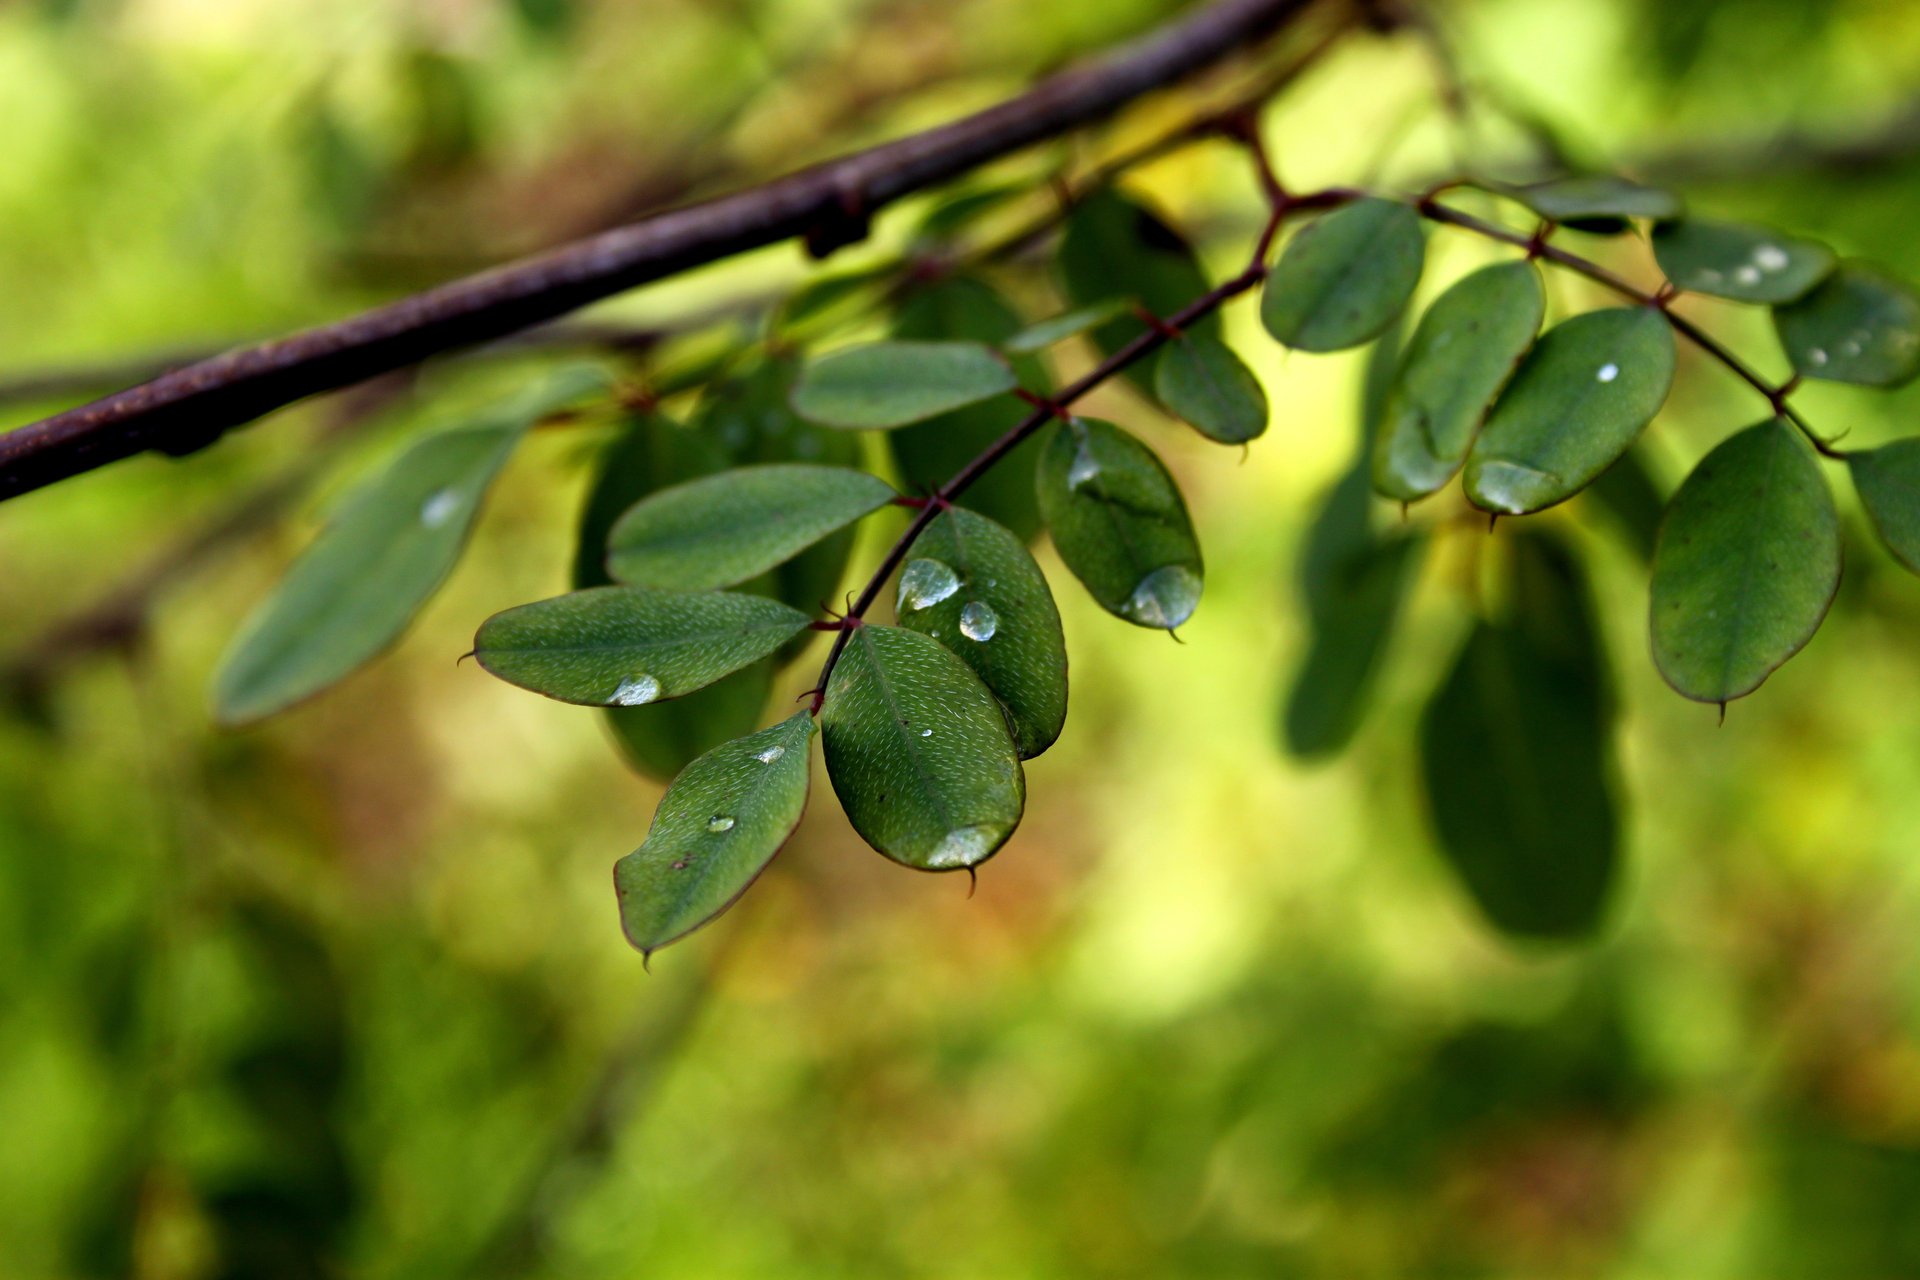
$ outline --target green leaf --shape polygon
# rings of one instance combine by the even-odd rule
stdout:
[[[714,592],[669,592],[637,587],[597,587],[506,610],[487,619],[475,637],[475,654],[482,667],[503,680],[555,699],[585,705],[637,706],[690,693],[763,658],[809,627],[809,616],[780,602],[755,595]]]
[[[988,347],[976,342],[906,342],[894,341],[845,348],[810,362],[792,393],[792,406],[801,416],[823,425],[848,429],[889,429],[919,421],[1014,390],[1017,384],[1010,366]]]
[[[1119,290],[1154,316],[1166,320],[1209,291],[1211,286],[1195,252],[1181,234],[1145,206],[1109,187],[1083,196],[1069,213],[1055,262],[1065,294],[1078,308],[1107,304]],[[1093,342],[1103,353],[1112,354],[1146,329],[1136,317],[1122,315],[1093,330]],[[1215,314],[1194,322],[1190,331],[1218,336],[1220,322]]]
[[[1032,354],[1130,313],[1132,304],[1125,298],[1109,298],[1038,322],[1020,330],[1000,344],[1002,350],[1011,355]]]
[[[1306,532],[1300,551],[1299,578],[1303,602],[1314,617],[1338,595],[1352,566],[1375,545],[1372,515],[1374,496],[1363,459],[1330,486]]]
[[[1779,305],[1799,299],[1833,272],[1836,262],[1835,254],[1823,244],[1750,224],[1688,220],[1659,223],[1653,231],[1652,244],[1657,262],[1673,284],[1681,289],[1737,301]]]
[[[835,531],[890,503],[895,492],[879,478],[852,469],[793,463],[744,467],[672,486],[639,501],[616,523],[610,535],[608,567],[620,582],[671,589],[698,590],[734,585],[767,571]]]
[[[1367,546],[1349,561],[1312,604],[1313,641],[1288,694],[1283,723],[1286,744],[1294,754],[1312,759],[1342,750],[1359,726],[1417,563],[1420,539],[1400,535]]]
[[[1041,510],[1061,559],[1105,610],[1140,626],[1172,630],[1185,623],[1197,606],[1203,586],[1202,558],[1182,496],[1161,461],[1143,444],[1111,423],[1077,419],[1050,430],[1035,480]]]
[[[1681,200],[1673,193],[1613,175],[1591,174],[1565,177],[1502,191],[1542,217],[1575,230],[1605,235],[1618,234],[1630,229],[1630,219],[1668,220],[1679,218],[1684,211]]]
[[[1289,347],[1310,352],[1329,352],[1360,345],[1384,331],[1406,305],[1421,277],[1425,244],[1419,216],[1410,205],[1368,197],[1321,216],[1292,238],[1268,277],[1262,300],[1261,317],[1270,334]]]
[[[644,844],[616,864],[614,878],[623,931],[633,946],[645,954],[682,937],[723,913],[756,879],[796,828],[806,805],[810,778],[809,744],[816,727],[804,711],[775,726],[714,748],[687,765],[662,796]]]
[[[1012,833],[1024,810],[1025,780],[1001,705],[966,665],[935,640],[903,628],[866,624],[855,628],[830,678],[820,718],[827,769],[851,825],[879,852],[907,866],[936,871],[973,867],[989,858]]]
[[[1602,917],[1618,859],[1618,821],[1612,796],[1610,752],[1613,712],[1604,662],[1584,586],[1570,555],[1545,537],[1530,534],[1515,540],[1510,614],[1504,621],[1479,623],[1421,719],[1420,731],[1423,783],[1440,848],[1485,916],[1503,932],[1533,939],[1571,939],[1592,931]]]
[[[1537,337],[1546,305],[1538,271],[1530,262],[1518,261],[1482,268],[1455,283],[1433,303],[1420,322],[1402,360],[1383,412],[1383,431],[1373,456],[1373,484],[1382,495],[1409,501],[1436,492],[1459,470],[1489,410]]]
[[[928,494],[943,485],[1019,420],[1024,412],[1010,402],[982,402],[886,435],[902,485],[909,493]],[[983,281],[967,276],[950,276],[913,291],[895,317],[893,336],[904,339],[955,339],[1001,345],[1022,326],[1021,316],[1001,294]],[[1031,478],[1040,446],[1030,438],[969,487],[961,501],[1031,541],[1041,525]],[[1043,362],[1029,357],[1015,357],[1012,368],[1023,387],[1043,391],[1050,386]]]
[[[1036,757],[1056,740],[1064,724],[1067,704],[1067,657],[1060,619],[1046,580],[1022,540],[999,524],[965,509],[955,508],[938,515],[914,542],[899,583],[895,614],[901,626],[935,638],[957,655],[1005,706],[1020,758]]]
[[[1831,493],[1810,450],[1785,420],[1771,419],[1724,440],[1698,464],[1674,496],[1658,538],[1651,579],[1651,628],[1655,662],[1668,683],[1684,697],[1721,704],[1749,693],[1808,642],[1824,618],[1840,581],[1841,563],[1839,524]]]
[[[1651,562],[1659,527],[1665,513],[1666,498],[1646,467],[1638,450],[1630,450],[1594,481],[1587,491],[1608,512],[1634,552],[1644,561]]]
[[[1364,474],[1370,451],[1383,429],[1386,403],[1396,379],[1404,348],[1407,314],[1404,310],[1369,348],[1362,367],[1359,403],[1361,448],[1359,462]]]
[[[1671,385],[1676,359],[1674,339],[1665,318],[1651,306],[1601,310],[1576,316],[1552,328],[1531,351],[1501,396],[1469,452],[1464,479],[1466,496],[1485,511],[1524,515],[1561,502],[1589,484],[1626,451],[1662,406]]]
[[[640,706],[610,706],[600,712],[620,756],[634,770],[655,780],[668,780],[700,755],[760,725],[775,683],[775,661],[768,658],[688,695]]]
[[[324,690],[385,650],[400,635],[454,567],[486,491],[530,424],[544,414],[607,386],[606,376],[597,369],[580,366],[564,369],[499,411],[487,424],[439,433],[413,443],[383,472],[352,492],[276,589],[253,613],[222,660],[213,691],[216,718],[230,726],[256,721]]]
[[[1920,439],[1909,438],[1874,449],[1848,452],[1847,462],[1858,495],[1880,537],[1897,560],[1908,569],[1920,574]]]
[[[1779,339],[1796,372],[1807,378],[1883,387],[1901,386],[1920,372],[1920,300],[1910,288],[1861,263],[1844,262],[1825,282],[1795,303],[1775,310],[1774,319]]]
[[[1265,433],[1268,423],[1268,399],[1259,380],[1226,343],[1205,334],[1182,333],[1163,348],[1155,373],[1155,391],[1162,404],[1209,439],[1228,444],[1242,444]]]

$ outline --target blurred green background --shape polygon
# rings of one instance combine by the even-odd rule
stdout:
[[[608,868],[642,839],[659,787],[623,770],[593,714],[526,695],[454,661],[488,613],[563,590],[591,432],[538,432],[509,468],[462,568],[394,653],[325,697],[251,732],[214,732],[204,692],[221,649],[345,484],[389,456],[423,407],[512,377],[508,357],[445,362],[364,423],[321,401],[181,462],[146,456],[0,507],[0,1276],[1316,1276],[1895,1277],[1920,1275],[1920,591],[1853,525],[1842,604],[1811,647],[1727,718],[1669,694],[1646,661],[1644,570],[1581,501],[1553,517],[1589,550],[1625,709],[1626,869],[1598,940],[1545,952],[1504,943],[1482,922],[1430,845],[1410,730],[1469,620],[1478,529],[1447,536],[1430,561],[1370,722],[1346,758],[1307,769],[1277,747],[1278,702],[1304,645],[1293,574],[1303,522],[1354,446],[1358,359],[1280,356],[1242,304],[1228,322],[1270,387],[1276,421],[1243,463],[1112,390],[1096,409],[1141,431],[1182,478],[1209,561],[1208,597],[1180,646],[1114,621],[1056,573],[1074,669],[1066,736],[1031,768],[1029,817],[968,898],[958,878],[909,875],[868,851],[819,779],[802,832],[734,913],[643,969],[617,930]],[[17,424],[85,394],[48,375],[262,337],[999,99],[1051,66],[1178,10],[1165,0],[633,0],[17,0],[0,6],[0,415]],[[1920,7],[1883,0],[1466,0],[1439,7],[1468,75],[1553,122],[1583,153],[1679,183],[1698,210],[1768,219],[1920,276]],[[1525,138],[1500,119],[1449,129],[1418,42],[1350,38],[1267,114],[1268,137],[1290,182],[1419,181],[1466,155],[1513,159]],[[1259,214],[1239,157],[1203,146],[1130,177],[1232,271]],[[644,326],[787,288],[814,269],[787,245],[610,303],[594,319]],[[1757,407],[1689,354],[1649,459],[1668,483]],[[1194,107],[1180,92],[1000,171],[1021,183],[1158,132]],[[1913,430],[1920,390],[1887,397],[1816,387],[1803,405],[1821,428],[1872,443]],[[1785,368],[1763,321],[1726,306],[1687,303],[1773,374]],[[282,510],[182,559],[175,550],[266,485]],[[1015,264],[1001,281],[1036,318],[1059,307],[1041,266]],[[899,248],[916,213],[888,213],[855,262]],[[1476,246],[1436,240],[1437,279],[1476,260]],[[780,678],[780,700],[807,687],[813,655]]]

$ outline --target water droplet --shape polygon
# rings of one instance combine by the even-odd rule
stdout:
[[[1069,490],[1076,490],[1097,477],[1101,469],[1090,448],[1090,439],[1083,438],[1080,442],[1066,476]]]
[[[922,729],[919,735],[923,738],[930,738],[933,734],[932,728]]]
[[[1815,347],[1809,350],[1808,355],[1810,362],[1816,366],[1825,365],[1829,359],[1828,355],[1824,349]]]
[[[729,816],[715,814],[710,818],[706,825],[708,831],[714,833],[723,833],[732,829],[735,824],[735,819]]]
[[[1768,272],[1777,272],[1786,269],[1790,262],[1790,257],[1784,250],[1774,244],[1762,244],[1754,250],[1753,261],[1760,270]]]
[[[1202,591],[1202,580],[1196,572],[1182,565],[1169,565],[1152,571],[1139,582],[1123,608],[1125,616],[1142,625],[1170,630],[1183,624],[1196,609]]]
[[[661,690],[660,681],[649,675],[642,675],[622,680],[609,700],[610,705],[637,706],[652,702],[659,697]]]
[[[764,764],[771,764],[786,754],[784,746],[776,744],[756,754],[755,759]]]
[[[1850,339],[1842,343],[1841,348],[1843,354],[1850,357],[1857,356],[1861,353],[1862,348],[1859,342]]]
[[[1598,371],[1596,376],[1598,381],[1602,383],[1610,383],[1618,377],[1620,371],[1618,365],[1610,362],[1602,366]]]
[[[968,826],[949,831],[936,847],[926,855],[926,865],[935,868],[946,868],[972,865],[984,859],[995,846],[999,833],[992,828],[984,826]]]
[[[1735,271],[1734,276],[1737,283],[1746,286],[1752,286],[1758,284],[1762,278],[1760,269],[1752,265],[1743,265]]]
[[[959,620],[959,631],[968,639],[983,643],[992,639],[997,629],[998,619],[994,610],[984,602],[972,601],[963,608]]]
[[[922,558],[910,561],[903,572],[899,583],[896,612],[925,609],[946,600],[960,589],[959,577],[951,567],[939,560]]]
[[[423,502],[419,515],[420,523],[428,528],[439,528],[454,516],[460,505],[460,494],[452,488],[443,488],[436,491]]]

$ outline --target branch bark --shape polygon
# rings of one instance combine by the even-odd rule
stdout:
[[[862,238],[870,215],[893,201],[1110,114],[1133,99],[1183,78],[1270,34],[1305,11],[1315,0],[1221,0],[1081,67],[1051,77],[1023,95],[960,120],[841,158],[732,195],[670,211],[495,270],[464,278],[349,319],[193,364],[111,396],[0,435],[0,501],[149,449],[182,455],[206,446],[234,427],[312,394],[349,385],[448,350],[499,338],[645,283],[791,237],[803,237],[818,255]]]

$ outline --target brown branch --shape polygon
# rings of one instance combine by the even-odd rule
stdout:
[[[463,279],[346,320],[197,364],[0,436],[0,501],[148,449],[186,454],[217,440],[226,430],[312,394],[345,386],[457,347],[493,340],[647,282],[789,238],[804,236],[818,254],[862,238],[868,217],[888,203],[1046,139],[1104,118],[1139,96],[1172,83],[1265,37],[1306,10],[1313,0],[1221,0],[1080,68],[1057,74],[1016,98],[958,121],[894,141],[726,197],[674,210],[493,271]]]

